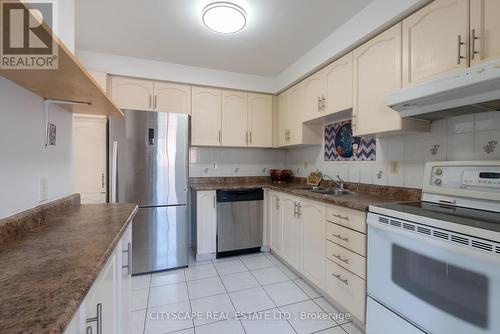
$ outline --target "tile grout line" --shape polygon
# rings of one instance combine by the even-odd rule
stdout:
[[[145,334],[146,325],[148,314],[149,306],[149,302],[151,290],[152,274],[149,274],[148,294],[146,305],[146,310],[144,322],[143,327],[143,334]]]
[[[186,288],[190,310],[191,314],[193,314],[193,312],[189,290],[187,282],[187,278],[185,269],[183,269],[184,278],[185,280]],[[194,320],[192,317],[191,321],[192,323],[192,327],[195,334],[196,334],[196,332],[194,324]]]

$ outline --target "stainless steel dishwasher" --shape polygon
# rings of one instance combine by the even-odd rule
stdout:
[[[242,254],[260,251],[262,245],[263,217],[263,189],[252,189],[217,190],[217,258],[222,257]]]

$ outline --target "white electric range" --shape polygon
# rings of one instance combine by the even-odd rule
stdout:
[[[367,334],[420,334],[424,333],[439,334],[500,334],[500,161],[477,162],[435,162],[426,164],[421,202],[370,206],[368,216],[368,285]]]

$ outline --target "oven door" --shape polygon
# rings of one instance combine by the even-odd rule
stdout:
[[[439,240],[432,237],[396,228],[373,221],[374,215],[369,219],[368,244],[368,294],[373,298],[423,330],[433,334],[471,334],[500,333],[500,260],[500,256]]]

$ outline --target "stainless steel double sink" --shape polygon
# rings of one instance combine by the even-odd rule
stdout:
[[[297,189],[302,190],[307,190],[311,192],[328,196],[337,196],[352,195],[356,195],[357,193],[341,188],[325,188],[310,186],[302,186],[297,188]]]

